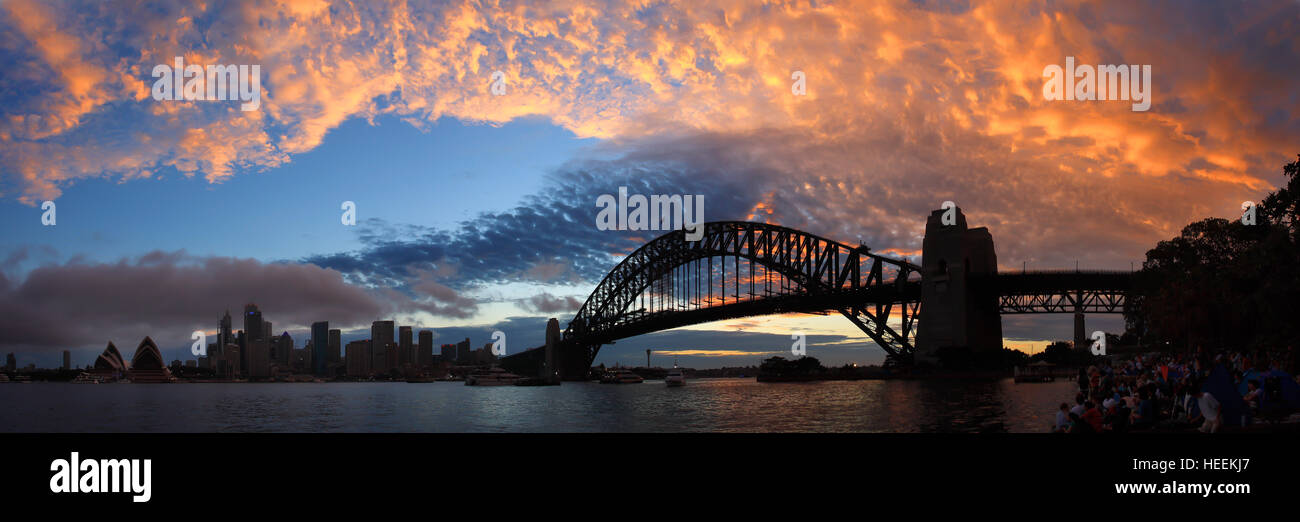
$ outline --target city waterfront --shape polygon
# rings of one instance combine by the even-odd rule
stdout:
[[[468,387],[459,382],[413,383],[280,383],[81,385],[58,383],[8,384],[0,387],[0,430],[8,432],[651,432],[1048,432],[1059,401],[1076,391],[1069,380],[1038,384],[1014,384],[1010,378],[991,381],[893,380],[832,381],[805,383],[760,383],[751,379],[692,379],[683,387],[667,387],[660,380],[626,386],[573,382],[556,387]]]

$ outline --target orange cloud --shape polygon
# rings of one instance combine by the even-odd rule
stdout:
[[[751,217],[793,225],[815,221],[823,234],[849,241],[868,225],[887,246],[913,252],[922,229],[917,216],[951,198],[1010,241],[1000,250],[1005,265],[1059,261],[1042,251],[1056,249],[1114,263],[1204,213],[1230,214],[1243,199],[1255,199],[1275,182],[1277,167],[1293,154],[1300,122],[1294,112],[1300,49],[1286,25],[1300,8],[1289,2],[1259,2],[1248,15],[1221,16],[1216,7],[1172,13],[1143,5],[1060,2],[1041,7],[995,0],[967,9],[927,9],[912,2],[714,2],[613,3],[584,1],[470,3],[429,6],[387,1],[365,6],[316,2],[259,2],[222,7],[178,4],[151,14],[113,4],[66,12],[27,2],[6,2],[2,17],[28,44],[9,51],[28,58],[28,65],[51,71],[45,96],[25,99],[0,122],[0,163],[18,198],[29,202],[57,196],[61,187],[85,177],[147,178],[168,167],[216,183],[243,170],[270,169],[320,145],[326,134],[348,119],[394,115],[420,127],[445,116],[497,125],[524,116],[543,116],[578,135],[625,143],[688,135],[753,136],[754,142],[714,154],[761,169],[753,175],[774,185],[752,206]],[[180,53],[207,61],[262,64],[265,96],[256,116],[200,102],[158,102],[142,96],[150,68]],[[1086,64],[1152,64],[1154,102],[1149,112],[1132,112],[1124,102],[1053,102],[1042,99],[1042,68],[1068,56]],[[104,131],[100,120],[126,119],[136,140]],[[505,73],[507,95],[490,94],[491,73]],[[793,71],[806,74],[807,95],[791,94]]]

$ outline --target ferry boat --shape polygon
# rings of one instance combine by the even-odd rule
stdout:
[[[99,384],[103,381],[102,377],[83,372],[69,382],[83,384]]]
[[[465,379],[465,386],[493,386],[514,385],[521,377],[498,367],[487,369],[474,370]]]
[[[601,380],[602,383],[622,384],[635,383],[641,383],[645,380],[640,376],[630,371],[624,370],[617,370],[606,374]]]
[[[665,382],[668,387],[674,387],[683,386],[685,383],[685,379],[683,371],[675,365],[669,370],[665,378]]]

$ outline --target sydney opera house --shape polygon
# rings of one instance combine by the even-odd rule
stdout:
[[[175,379],[164,363],[158,348],[151,338],[147,337],[141,341],[128,365],[114,344],[110,341],[104,352],[98,356],[90,373],[105,380],[114,380],[125,379],[135,383],[162,383],[173,382]]]

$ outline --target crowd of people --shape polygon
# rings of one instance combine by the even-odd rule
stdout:
[[[1275,421],[1300,408],[1300,380],[1294,347],[1275,351],[1225,351],[1212,354],[1200,349],[1192,353],[1169,354],[1165,353],[1149,354],[1122,359],[1107,359],[1079,371],[1077,382],[1079,389],[1072,404],[1061,402],[1052,431],[1063,433],[1120,433],[1137,430],[1198,428],[1201,432],[1212,433],[1219,431],[1224,425],[1241,426],[1262,420]]]

